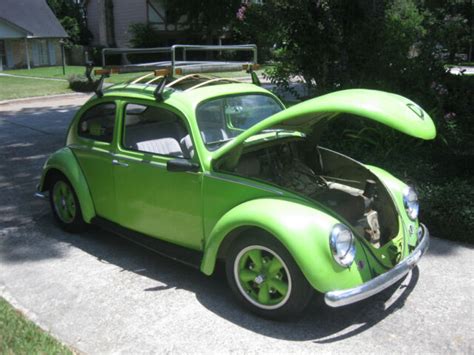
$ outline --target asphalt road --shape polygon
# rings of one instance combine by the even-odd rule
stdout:
[[[244,311],[235,304],[222,272],[212,277],[207,277],[195,270],[152,253],[99,229],[94,229],[79,235],[66,234],[55,226],[47,203],[32,198],[42,165],[48,155],[63,144],[67,126],[75,110],[86,99],[82,97],[42,100],[0,106],[0,294],[29,317],[68,345],[84,353],[289,353],[345,352],[353,353],[473,353],[474,335],[473,293],[474,287],[474,248],[433,238],[431,248],[418,267],[402,282],[369,300],[339,309],[328,308],[316,298],[303,318],[297,321],[279,323],[260,319]]]

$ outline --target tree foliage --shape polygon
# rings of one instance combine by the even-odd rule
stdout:
[[[185,23],[188,27],[189,32],[201,34],[206,43],[212,43],[225,32],[227,27],[235,15],[235,12],[242,0],[203,0],[199,1],[179,0],[165,0],[165,6],[167,10],[167,21],[173,23],[177,23],[184,15]]]
[[[46,0],[49,6],[69,36],[68,40],[69,44],[78,44],[87,45],[92,37],[90,32],[87,27],[85,9],[85,2],[82,0]]]
[[[272,65],[267,74],[274,83],[289,89],[289,82],[299,79],[309,87],[311,96],[342,89],[362,87],[397,93],[410,98],[426,109],[437,125],[438,137],[434,142],[422,142],[372,122],[345,117],[332,121],[322,138],[321,143],[361,160],[387,169],[400,177],[418,184],[423,199],[422,218],[439,235],[447,238],[456,233],[458,239],[469,240],[462,231],[474,229],[474,211],[472,201],[474,138],[473,76],[456,76],[446,73],[446,65],[463,61],[455,54],[468,52],[472,43],[472,1],[436,0],[267,0],[261,5],[253,4],[241,7],[236,13],[232,25],[234,42],[258,43],[260,51]],[[453,203],[446,206],[447,197]]]
[[[469,36],[467,20],[463,17],[459,2],[452,1],[390,0],[373,1],[365,0],[266,0],[263,5],[249,5],[241,15],[235,17],[232,25],[235,41],[254,42],[272,50],[275,65],[268,75],[276,82],[284,85],[289,77],[301,77],[316,95],[340,88],[361,86],[398,91],[407,89],[411,91],[430,84],[443,68],[443,56],[455,60],[455,53],[466,48]]]

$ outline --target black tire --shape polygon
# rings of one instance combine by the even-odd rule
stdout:
[[[66,177],[58,174],[53,177],[49,187],[49,199],[52,212],[56,223],[65,231],[71,233],[77,233],[85,230],[86,224],[83,219],[79,201],[75,192],[72,186]],[[66,218],[64,217],[61,204],[64,205],[67,203],[65,198],[63,197],[60,203],[55,202],[55,190],[61,187],[66,188],[70,192],[69,199],[70,202],[69,207],[73,204],[74,208],[74,213],[70,213]]]
[[[314,289],[310,285],[292,257],[285,247],[274,237],[262,231],[240,237],[231,245],[226,258],[226,273],[228,282],[233,293],[243,306],[255,314],[268,319],[281,320],[298,317],[308,305],[314,293]],[[241,271],[252,272],[253,261],[249,254],[254,252],[259,249],[264,261],[266,257],[269,269],[275,258],[282,266],[274,278],[268,270],[263,272],[264,265],[256,278],[245,282],[240,280],[243,276]],[[269,300],[264,304],[259,302],[260,292],[267,281],[267,287]],[[274,281],[282,281],[287,287],[287,293],[282,292],[271,286]],[[241,267],[249,263],[248,267]]]

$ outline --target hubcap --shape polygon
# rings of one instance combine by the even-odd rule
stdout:
[[[76,207],[73,192],[69,186],[69,185],[62,181],[58,181],[54,186],[53,191],[53,203],[55,211],[60,220],[65,223],[70,223],[74,220],[76,212]]]
[[[260,308],[265,309],[275,309],[283,306],[287,301],[291,292],[291,279],[290,274],[286,265],[283,261],[275,252],[268,248],[263,246],[253,245],[255,246],[249,246],[241,250],[234,261],[234,276],[238,287],[243,296],[251,303]]]

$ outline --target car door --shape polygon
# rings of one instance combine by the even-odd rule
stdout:
[[[112,166],[114,147],[114,139],[116,115],[116,103],[113,101],[103,101],[85,110],[82,114],[75,129],[77,130],[77,142],[70,146],[76,156],[87,181],[97,215],[110,220],[115,221],[117,216],[116,212],[113,172]]]
[[[198,163],[198,157],[194,155],[192,140],[188,133],[188,128],[182,116],[177,112],[163,104],[153,104],[136,102],[122,102],[120,107],[121,113],[120,137],[116,154],[114,169],[116,204],[118,210],[119,222],[122,226],[138,232],[197,250],[202,250],[202,217],[201,192],[202,176],[201,172],[171,172],[167,170],[167,162],[172,159],[185,159]]]

